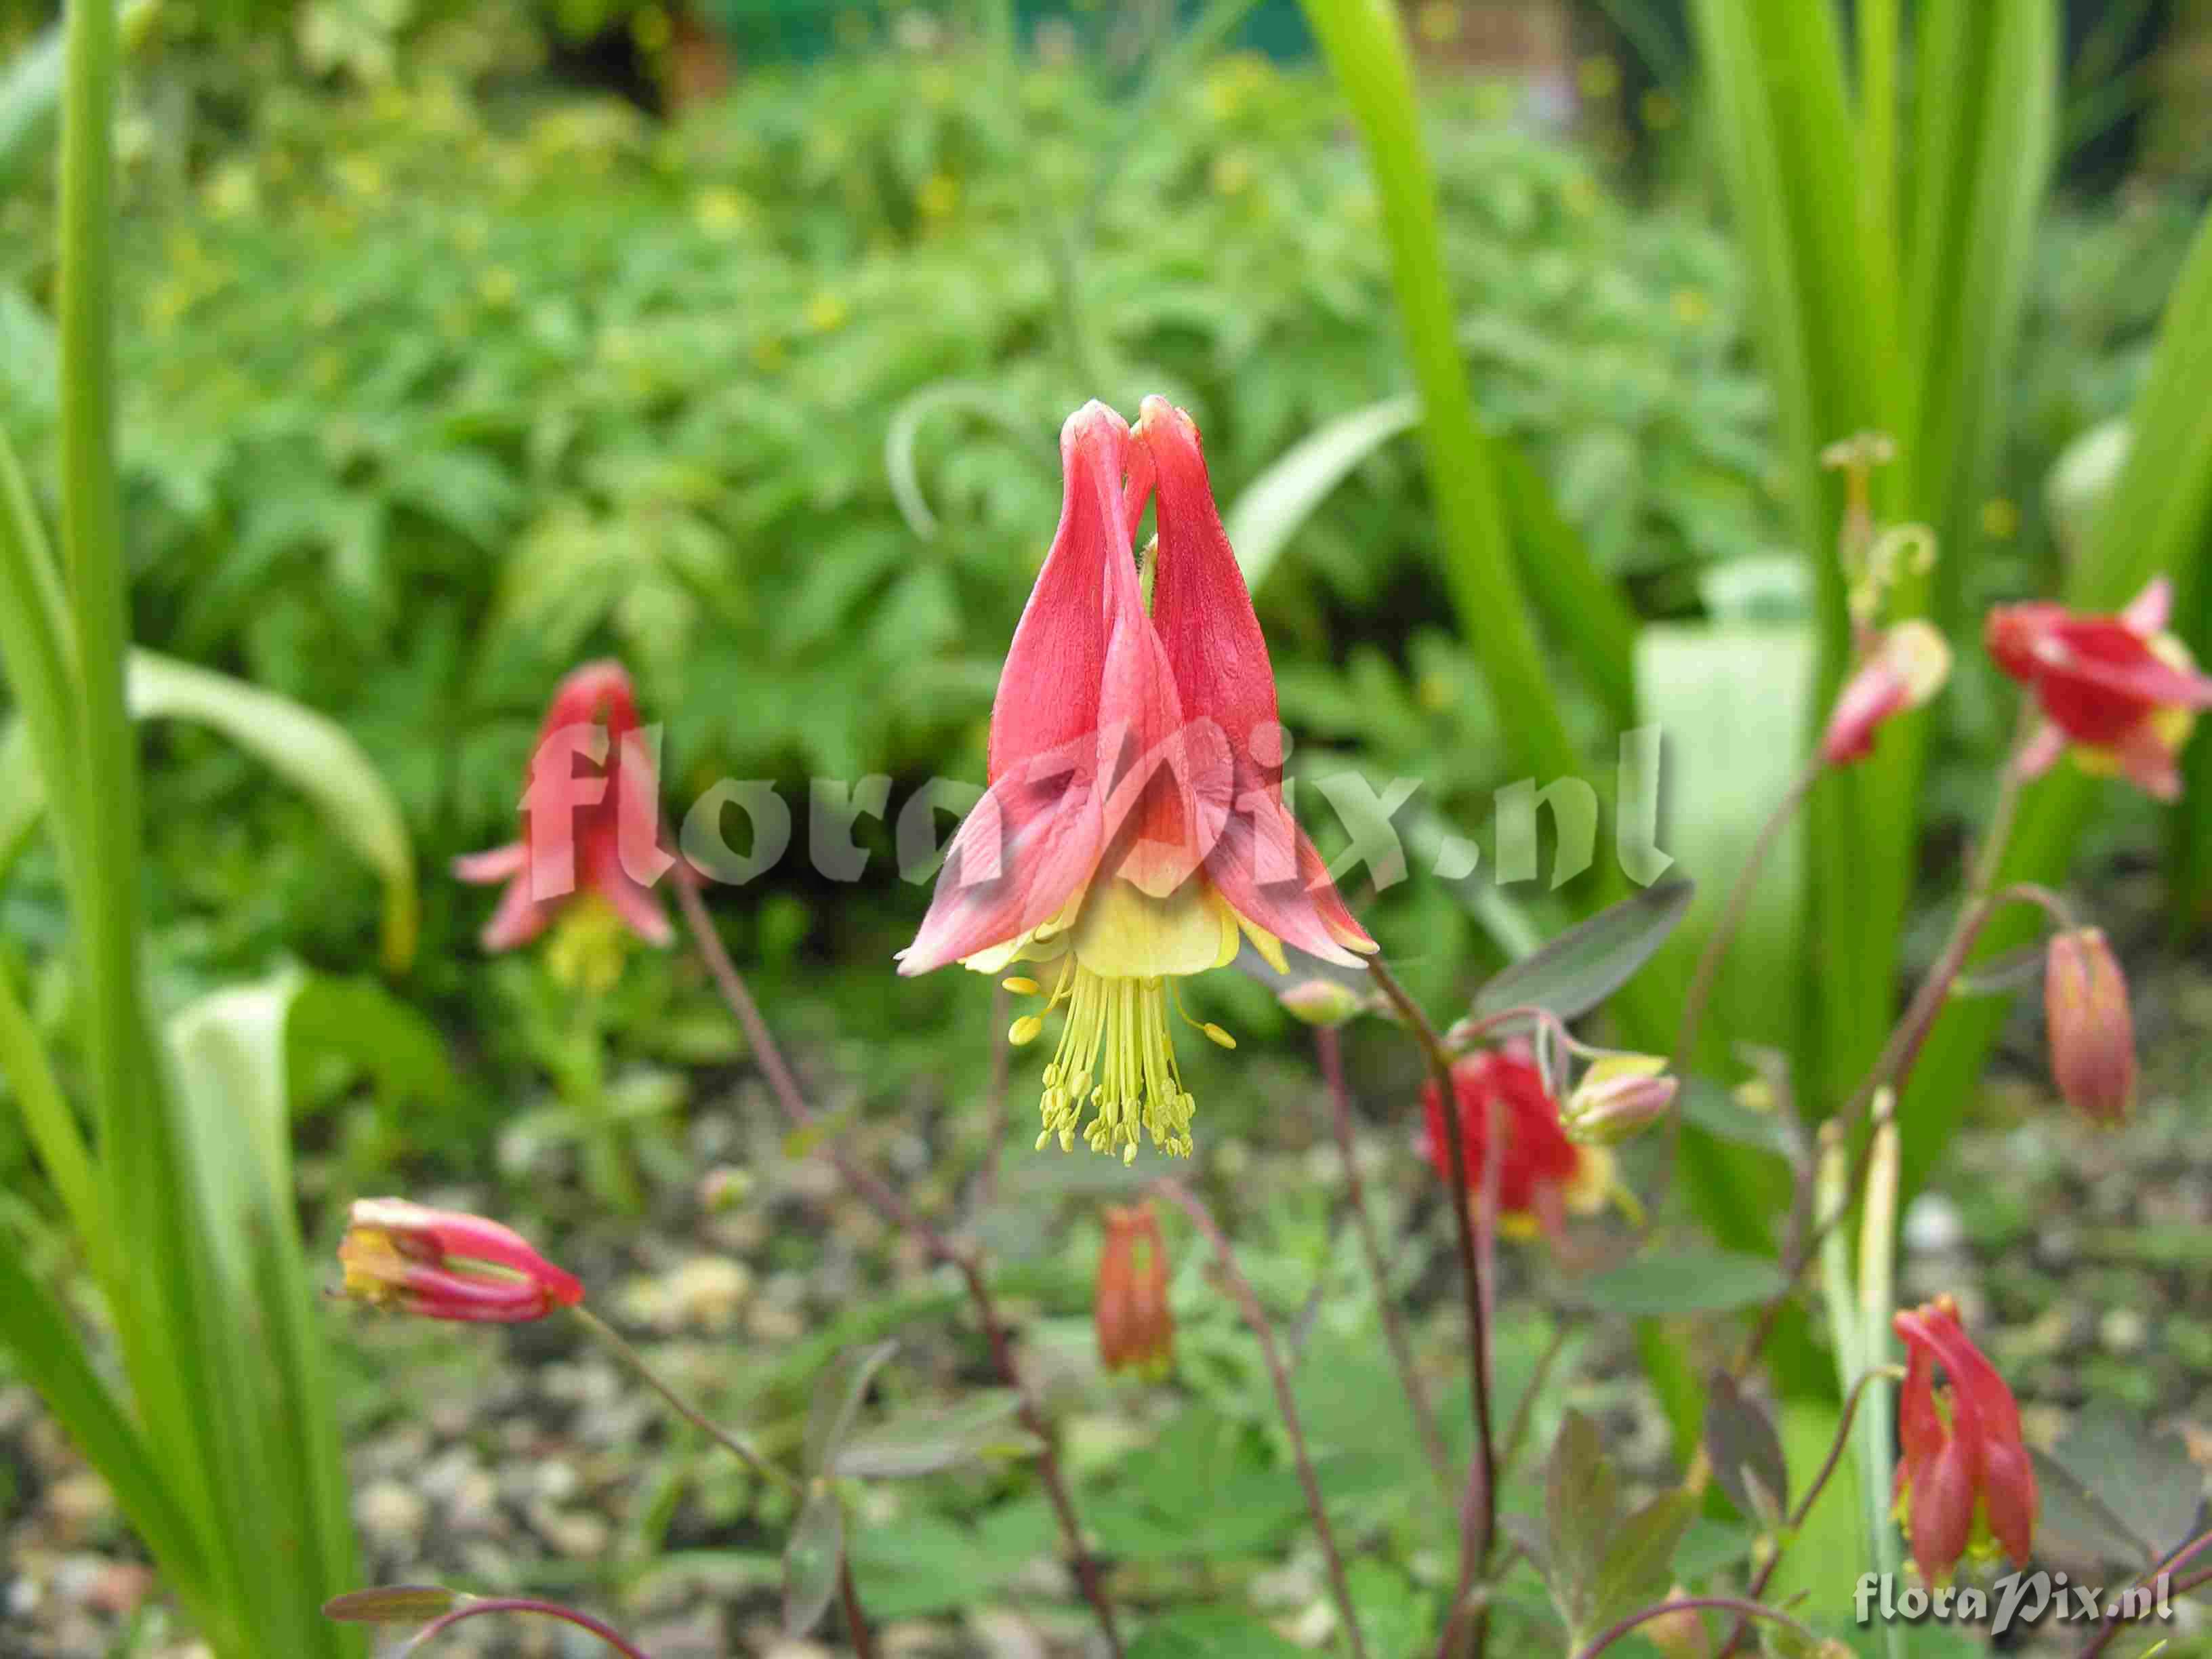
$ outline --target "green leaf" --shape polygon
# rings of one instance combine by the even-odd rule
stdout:
[[[938,1473],[989,1454],[1028,1453],[1038,1448],[1034,1436],[1013,1425],[1021,1406],[1020,1396],[1012,1390],[995,1390],[945,1410],[915,1413],[854,1432],[829,1458],[830,1471],[842,1477],[866,1479],[913,1478]]]
[[[844,1547],[844,1517],[842,1502],[834,1487],[818,1481],[811,1487],[787,1543],[784,1557],[783,1613],[786,1633],[795,1637],[807,1634],[821,1620],[836,1593]]]
[[[1598,1576],[1594,1598],[1594,1624],[1607,1624],[1666,1597],[1673,1580],[1673,1555],[1698,1509],[1696,1498],[1675,1487],[1660,1493],[1613,1529]]]
[[[1416,399],[1402,395],[1335,416],[1296,444],[1245,487],[1224,515],[1224,524],[1248,587],[1256,593],[1285,546],[1318,506],[1350,472],[1382,445],[1419,422],[1419,409]]]
[[[371,1588],[342,1594],[324,1603],[323,1616],[337,1622],[371,1624],[426,1624],[462,1603],[462,1594],[440,1586],[401,1585]]]
[[[1600,1311],[1626,1316],[1656,1317],[1733,1311],[1768,1302],[1788,1287],[1780,1267],[1768,1257],[1707,1249],[1651,1250],[1620,1265],[1588,1276],[1568,1292],[1574,1301]]]
[[[207,1426],[220,1455],[235,1546],[244,1559],[288,1558],[290,1566],[252,1583],[256,1625],[273,1641],[278,1632],[302,1654],[331,1650],[337,1643],[319,1613],[335,1587],[359,1577],[343,1447],[338,1436],[334,1392],[321,1326],[323,1304],[300,1236],[292,1161],[286,1024],[305,977],[288,972],[266,981],[216,993],[189,1006],[169,1021],[167,1034],[215,1314],[204,1337],[223,1353],[258,1355],[258,1363],[225,1373],[216,1419]]]
[[[897,1341],[889,1340],[865,1347],[846,1349],[836,1355],[813,1387],[805,1438],[805,1467],[810,1474],[823,1473],[845,1443],[874,1375],[896,1350]]]
[[[261,759],[315,802],[337,835],[384,880],[386,896],[383,954],[388,969],[401,972],[413,958],[417,929],[416,875],[410,841],[398,806],[367,755],[343,727],[320,714],[227,676],[143,650],[131,653],[129,678],[130,708],[137,718],[174,717],[208,726]]]
[[[1307,1652],[1249,1615],[1221,1608],[1194,1608],[1174,1612],[1148,1626],[1128,1648],[1128,1659],[1300,1659]]]
[[[894,498],[910,530],[926,540],[934,537],[939,526],[921,487],[915,454],[921,428],[930,416],[942,410],[963,412],[994,423],[1026,448],[1035,443],[1037,434],[1034,423],[1014,400],[988,386],[963,382],[944,382],[919,390],[898,405],[887,425],[884,441],[884,465]]]
[[[1592,1628],[1600,1572],[1610,1546],[1617,1503],[1616,1480],[1595,1425],[1579,1410],[1570,1410],[1562,1422],[1546,1466],[1544,1576],[1555,1602],[1571,1629],[1581,1632]]]
[[[98,1471],[168,1577],[189,1602],[205,1594],[206,1571],[202,1549],[159,1463],[88,1362],[76,1332],[56,1298],[24,1268],[12,1229],[0,1226],[0,1335],[18,1368],[89,1463]]]
[[[410,1100],[435,1109],[448,1106],[458,1097],[459,1082],[441,1031],[420,1011],[397,997],[380,982],[369,977],[340,978],[318,975],[309,976],[295,993],[287,1027],[289,1076],[299,1079],[318,1057],[337,1057],[368,1073],[386,1105]]]
[[[1663,882],[1601,911],[1493,976],[1475,994],[1469,1013],[1478,1020],[1522,1006],[1540,1006],[1569,1021],[1596,1008],[1630,979],[1655,954],[1689,909],[1695,889],[1686,879]]]

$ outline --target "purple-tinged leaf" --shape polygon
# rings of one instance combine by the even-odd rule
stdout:
[[[1789,1493],[1786,1461],[1777,1431],[1761,1404],[1744,1393],[1729,1373],[1716,1370],[1708,1380],[1704,1437],[1715,1478],[1741,1514],[1770,1530],[1778,1528],[1786,1514]]]
[[[436,1585],[397,1585],[368,1588],[343,1594],[326,1601],[322,1608],[324,1616],[336,1622],[356,1624],[425,1624],[453,1610],[466,1599],[461,1593]]]

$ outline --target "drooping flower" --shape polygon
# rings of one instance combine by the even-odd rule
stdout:
[[[1823,758],[1831,765],[1848,763],[1871,754],[1878,728],[1894,714],[1925,705],[1942,686],[1951,668],[1952,651],[1940,631],[1925,621],[1912,619],[1898,623],[1875,637],[1862,662],[1839,693],[1823,738]]]
[[[619,663],[601,659],[573,670],[556,687],[532,754],[522,807],[526,820],[520,841],[454,860],[455,876],[473,884],[506,883],[505,891],[480,938],[484,950],[501,952],[530,942],[573,900],[589,895],[605,901],[629,930],[652,945],[665,945],[673,935],[665,914],[647,884],[673,862],[658,846],[658,784],[653,760],[640,738],[637,710],[630,680]]]
[[[1907,1375],[1900,1393],[1899,1422],[1900,1455],[1895,1479],[1895,1502],[1921,1574],[1932,1584],[1944,1581],[1963,1555],[2002,1550],[2017,1566],[2027,1565],[2039,1502],[2034,1470],[2022,1440],[2019,1410],[2008,1387],[1960,1326],[1956,1303],[1947,1294],[1915,1310],[1897,1311],[1892,1323],[1908,1349]],[[1938,1392],[1934,1373],[1940,1362],[1948,1386]]]
[[[1988,650],[2002,672],[2032,690],[2045,718],[2019,760],[2022,776],[2039,776],[2070,746],[2078,766],[2097,775],[2122,775],[2157,799],[2171,801],[2181,793],[2178,757],[2189,738],[2197,710],[2212,706],[2212,678],[2199,672],[2185,645],[2165,629],[2171,605],[2171,584],[2160,576],[2121,613],[2107,616],[2078,616],[2053,603],[2027,603],[1996,607],[1985,624]]]
[[[1541,1071],[1521,1053],[1485,1049],[1455,1062],[1452,1075],[1469,1188],[1480,1191],[1489,1155],[1493,1121],[1501,1133],[1496,1158],[1500,1231],[1512,1237],[1563,1238],[1567,1216],[1595,1212],[1619,1192],[1612,1154],[1601,1146],[1578,1145],[1569,1139]],[[1441,1176],[1449,1179],[1450,1163],[1441,1093],[1432,1080],[1424,1088],[1424,1157]]]
[[[1129,1206],[1107,1206],[1104,1214],[1106,1234],[1098,1267],[1094,1307],[1094,1322],[1100,1360],[1109,1372],[1134,1368],[1152,1378],[1164,1375],[1171,1362],[1175,1322],[1168,1304],[1168,1263],[1158,1221],[1149,1202]]]
[[[356,1200],[337,1254],[343,1268],[343,1294],[372,1305],[434,1318],[468,1322],[518,1322],[535,1320],[582,1300],[583,1286],[575,1278],[548,1261],[513,1230],[477,1216],[434,1209],[398,1197]]]
[[[1009,649],[991,719],[988,793],[955,835],[927,918],[899,962],[905,975],[957,963],[995,975],[1018,961],[1040,963],[1044,983],[1018,975],[1009,985],[1048,997],[1043,1010],[1015,1021],[1013,1040],[1032,1042],[1053,1010],[1066,1011],[1061,1041],[1043,1076],[1042,1134],[1070,1148],[1079,1128],[1091,1147],[1133,1159],[1141,1136],[1165,1152],[1188,1154],[1194,1101],[1182,1085],[1170,1034],[1175,979],[1227,963],[1244,936],[1280,970],[1282,940],[1343,965],[1375,946],[1346,908],[1281,797],[1283,745],[1266,644],[1212,501],[1195,428],[1182,411],[1152,398],[1136,431],[1096,402],[1071,416],[1061,434],[1065,495],[1059,529]],[[1158,536],[1148,614],[1131,547],[1132,529],[1156,485]],[[1206,1024],[1208,1036],[1233,1047],[1226,1031]]]
[[[2129,992],[2121,969],[2100,928],[2080,928],[2055,933],[2047,946],[2045,981],[2046,1027],[2051,1074],[2067,1103],[2099,1124],[2109,1127],[2124,1121],[2133,1106],[2136,1082],[2136,1053]]]

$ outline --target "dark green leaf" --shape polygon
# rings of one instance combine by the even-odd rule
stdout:
[[[1660,1493],[1612,1531],[1597,1581],[1593,1604],[1593,1621],[1602,1626],[1666,1597],[1672,1582],[1674,1553],[1697,1510],[1697,1501],[1688,1493],[1676,1487]]]
[[[1780,1267],[1770,1258],[1718,1250],[1689,1249],[1653,1251],[1583,1279],[1568,1291],[1575,1301],[1600,1311],[1636,1316],[1666,1316],[1735,1310],[1771,1300],[1788,1287]]]
[[[1305,1652],[1250,1616],[1219,1608],[1196,1608],[1177,1612],[1147,1627],[1128,1650],[1129,1659],[1301,1659]]]
[[[1480,1019],[1522,1006],[1541,1006],[1563,1019],[1573,1019],[1597,1006],[1628,981],[1660,947],[1686,912],[1695,889],[1688,880],[1665,881],[1604,910],[1492,978],[1478,992],[1471,1006],[1471,1018]]]

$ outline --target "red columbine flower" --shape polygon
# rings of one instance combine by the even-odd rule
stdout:
[[[526,817],[521,841],[454,860],[455,876],[472,884],[508,884],[480,939],[485,950],[498,952],[527,943],[541,933],[557,911],[580,893],[596,894],[607,902],[629,930],[652,945],[665,945],[673,935],[665,915],[647,885],[673,862],[658,846],[658,788],[654,761],[639,735],[638,714],[629,678],[618,663],[604,659],[576,668],[556,687],[532,755],[522,808]],[[590,765],[580,775],[574,765],[580,754]]]
[[[2070,745],[2078,765],[2099,775],[2121,775],[2159,800],[2177,799],[2181,787],[2176,757],[2188,739],[2197,710],[2212,706],[2212,678],[2198,673],[2186,646],[2164,629],[2171,604],[2171,583],[2160,576],[2118,615],[2083,617],[2047,602],[1996,606],[1985,626],[1988,648],[2001,670],[2033,690],[2046,719],[2018,763],[2023,776],[2039,776]]]
[[[2083,928],[2054,933],[2047,948],[2045,982],[2046,1025],[2051,1074],[2066,1103],[2094,1121],[2108,1127],[2124,1121],[2133,1105],[2136,1079],[2136,1057],[2130,999],[2124,977],[2100,929]]]
[[[1855,761],[1871,754],[1877,729],[1894,714],[1924,705],[1945,683],[1951,664],[1951,649],[1941,633],[1927,622],[1915,619],[1899,623],[1875,636],[1861,665],[1841,690],[1823,738],[1823,757],[1831,766]]]
[[[348,1229],[339,1246],[345,1295],[376,1306],[450,1321],[515,1322],[534,1320],[582,1300],[581,1282],[541,1257],[521,1237],[503,1225],[473,1215],[436,1210],[396,1197],[356,1200],[350,1208]]]
[[[1894,1314],[1893,1328],[1908,1348],[1907,1375],[1900,1395],[1899,1428],[1901,1454],[1896,1473],[1895,1501],[1921,1573],[1931,1584],[1944,1581],[1962,1555],[2000,1547],[2016,1565],[2025,1566],[2030,1555],[2038,1500],[2034,1471],[2023,1442],[2016,1402],[2008,1386],[1962,1329],[1954,1300],[1946,1294],[1916,1310]],[[1940,1361],[1948,1382],[1940,1395],[1934,1383],[1934,1370]]]
[[[1130,1206],[1108,1206],[1105,1211],[1106,1236],[1097,1276],[1094,1320],[1100,1360],[1109,1372],[1135,1367],[1146,1376],[1164,1376],[1171,1361],[1175,1323],[1167,1301],[1168,1265],[1160,1229],[1150,1203]]]
[[[1066,490],[1059,529],[1009,649],[991,719],[988,795],[957,832],[925,922],[899,961],[905,975],[956,963],[993,974],[1019,960],[1046,963],[1046,1006],[1015,1022],[1014,1041],[1033,1041],[1053,1008],[1066,1009],[1061,1042],[1043,1075],[1042,1134],[1071,1148],[1079,1127],[1091,1147],[1133,1159],[1141,1135],[1165,1152],[1187,1155],[1194,1102],[1181,1083],[1167,1018],[1174,979],[1227,963],[1244,936],[1282,972],[1281,940],[1341,964],[1376,947],[1346,908],[1281,798],[1283,744],[1266,644],[1213,503],[1194,426],[1180,410],[1151,398],[1136,431],[1095,401],[1069,417],[1060,437]],[[1131,548],[1131,532],[1156,485],[1158,532],[1149,614]],[[1024,976],[1007,982],[1024,994],[1042,988]],[[1233,1047],[1218,1026],[1204,1025],[1209,1037]]]
[[[1479,1192],[1484,1177],[1493,1116],[1504,1133],[1498,1153],[1498,1202],[1501,1231],[1516,1237],[1531,1237],[1540,1231],[1555,1242],[1563,1238],[1567,1214],[1595,1212],[1617,1191],[1611,1153],[1601,1146],[1578,1145],[1568,1139],[1556,1104],[1538,1067],[1516,1052],[1481,1051],[1455,1061],[1452,1073],[1469,1187]],[[1432,1081],[1424,1089],[1425,1127],[1423,1156],[1438,1173],[1449,1179],[1450,1163],[1440,1093]]]

